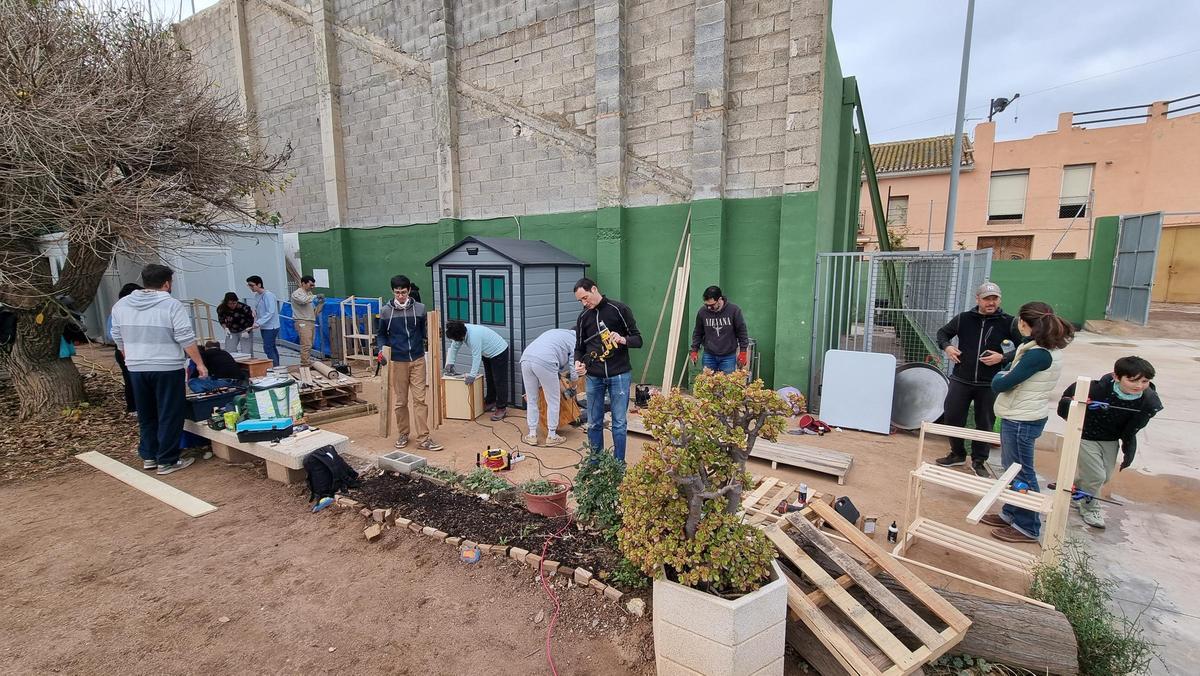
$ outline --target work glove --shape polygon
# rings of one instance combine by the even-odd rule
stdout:
[[[443,375],[450,376],[455,375],[455,369],[453,364],[446,364],[443,369]]]
[[[691,350],[689,353],[689,360],[693,365],[697,364],[699,355],[697,350]]]
[[[1136,453],[1136,447],[1126,444],[1122,444],[1122,451],[1123,459],[1119,467],[1119,471],[1123,470],[1129,467],[1133,461]]]
[[[477,376],[469,374],[464,377],[464,382],[467,386],[471,386],[477,378]]]
[[[740,367],[745,367],[748,363],[748,352],[745,350],[738,352],[737,361],[737,365]]]

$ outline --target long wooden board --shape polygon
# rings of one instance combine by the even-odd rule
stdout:
[[[98,452],[93,451],[75,455],[76,458],[144,493],[159,500],[191,517],[199,517],[217,510],[216,507],[127,465]]]
[[[983,517],[1021,470],[1020,463],[1013,462],[987,491],[967,515],[966,520],[972,524],[978,524]]]

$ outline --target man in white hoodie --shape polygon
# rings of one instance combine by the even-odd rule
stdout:
[[[180,459],[180,446],[186,407],[186,367],[189,356],[196,363],[199,377],[205,378],[209,375],[197,347],[195,334],[183,305],[170,295],[173,271],[163,265],[149,264],[141,273],[144,288],[128,295],[113,306],[111,336],[125,357],[130,374],[138,416],[140,440],[138,451],[146,470],[155,469],[160,476],[187,468],[195,459]]]

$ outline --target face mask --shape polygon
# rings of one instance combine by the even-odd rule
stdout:
[[[1114,393],[1119,399],[1127,401],[1139,399],[1142,395],[1141,393],[1131,394],[1125,393],[1120,387],[1118,382],[1114,379],[1112,387]]]
[[[403,310],[408,308],[412,301],[411,296],[402,303],[398,301],[393,300],[394,306],[398,309]]]

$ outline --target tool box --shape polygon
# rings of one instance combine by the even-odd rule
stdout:
[[[211,416],[214,408],[222,408],[233,401],[235,397],[245,394],[245,388],[229,388],[216,392],[201,394],[187,394],[186,401],[185,417],[189,420],[196,422],[206,422]]]
[[[292,435],[293,431],[293,420],[289,418],[272,418],[270,419],[249,419],[238,422],[236,431],[239,442],[250,442],[277,441]]]

